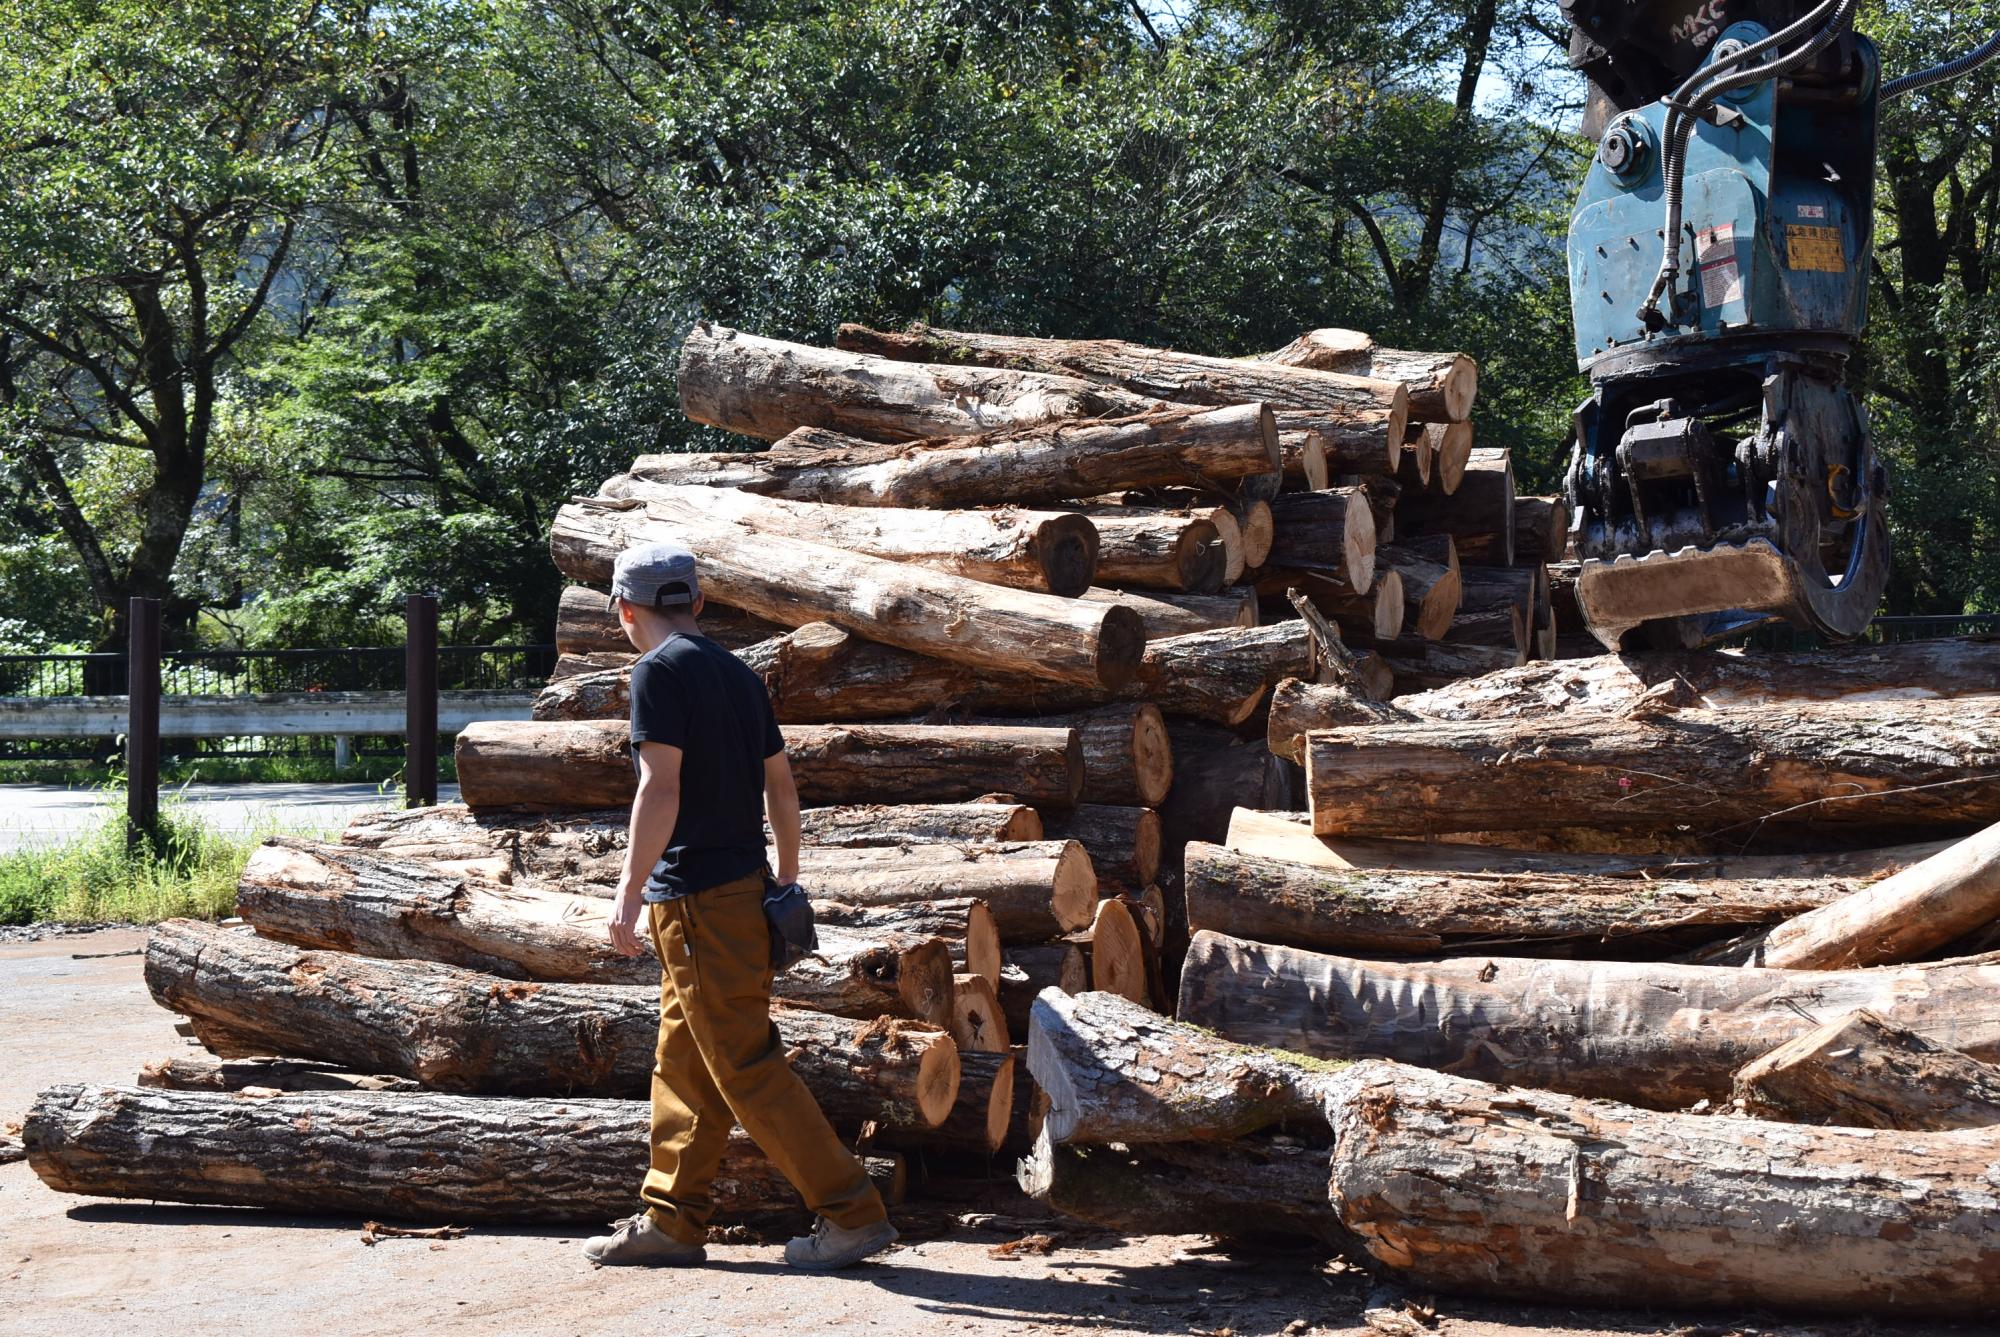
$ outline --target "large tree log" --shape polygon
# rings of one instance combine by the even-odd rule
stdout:
[[[858,554],[914,564],[976,581],[1070,597],[1078,596],[1098,578],[1099,533],[1087,516],[1065,512],[1015,509],[937,511],[840,505],[763,496],[731,489],[681,486],[622,476],[606,481],[601,495],[622,500],[690,505],[710,518],[731,521],[751,530],[834,547]]]
[[[975,973],[998,985],[1002,977],[1004,955],[996,921],[985,900],[969,897],[948,897],[929,900],[858,906],[816,897],[811,901],[818,927],[869,937],[907,934],[944,941],[956,972]]]
[[[1192,514],[1121,507],[1089,507],[1086,513],[1099,538],[1096,578],[1105,585],[1208,595],[1216,594],[1228,582],[1231,557],[1228,544],[1214,522]],[[1240,568],[1240,531],[1237,546]]]
[[[658,988],[518,982],[428,961],[383,961],[334,952],[303,951],[245,933],[183,920],[157,926],[147,946],[145,977],[156,1003],[188,1016],[196,1039],[222,1057],[277,1053],[317,1059],[364,1071],[412,1077],[437,1090],[489,1094],[642,1095],[648,1090],[658,1032]],[[880,1019],[866,1023],[781,1005],[772,1014],[791,1063],[834,1122],[850,1130],[870,1121],[932,1127],[947,1114],[957,1091],[957,1050],[945,1032],[916,1023]]]
[[[1259,623],[1256,592],[1245,585],[1212,596],[1154,591],[1143,594],[1131,591],[1095,588],[1081,596],[1087,601],[1127,605],[1141,616],[1147,641],[1202,631],[1254,627]],[[1262,502],[1268,519],[1268,504]]]
[[[1457,568],[1429,560],[1415,549],[1399,545],[1387,545],[1376,548],[1377,567],[1399,576],[1405,604],[1404,626],[1416,636],[1428,640],[1440,640],[1449,629],[1462,601],[1462,578]]]
[[[1267,720],[1267,744],[1273,754],[1295,763],[1303,763],[1305,736],[1309,731],[1348,726],[1361,726],[1408,722],[1416,718],[1396,705],[1364,698],[1346,686],[1308,683],[1297,679],[1288,679],[1273,688]]]
[[[37,1097],[24,1126],[31,1165],[52,1190],[86,1195],[437,1223],[543,1225],[560,1222],[602,1222],[629,1212],[649,1140],[649,1106],[644,1100],[488,1098],[418,1092],[257,1095],[77,1085],[50,1087]],[[741,1129],[733,1131],[713,1188],[719,1223],[805,1210],[803,1202]],[[900,1200],[905,1177],[899,1156],[870,1154],[863,1161],[888,1200]]]
[[[1345,581],[1329,582],[1314,572],[1288,569],[1273,569],[1260,580],[1260,589],[1269,596],[1286,595],[1294,588],[1338,627],[1345,643],[1363,646],[1396,639],[1402,633],[1408,611],[1400,574],[1383,566],[1377,566],[1366,592],[1355,593],[1347,589]]]
[[[614,654],[629,657],[636,653],[602,590],[579,585],[565,586],[559,600],[556,629],[556,647],[561,655]],[[737,609],[717,603],[705,607],[701,620],[702,634],[732,650],[784,633],[788,627],[751,616]]]
[[[1193,1234],[1252,1239],[1281,1238],[1294,1245],[1302,1238],[1337,1248],[1353,1246],[1326,1195],[1327,1159],[1326,1149],[1252,1138],[1228,1144],[1146,1144],[1138,1147],[1058,1145],[1043,1135],[1019,1164],[1016,1181],[1024,1192],[1064,1215],[1128,1234]]]
[[[1397,470],[1402,438],[1389,436],[1389,424],[1376,416],[1350,421],[1330,419],[1315,411],[1280,408],[1274,418],[1283,459],[1284,483],[1313,490],[1326,488],[1335,478],[1390,476]]]
[[[1512,1084],[1676,1109],[1726,1098],[1735,1070],[1831,1017],[1865,1006],[1895,1024],[1985,1061],[2000,1057],[2000,1014],[1990,1004],[2000,973],[1991,956],[1928,966],[1821,972],[1474,956],[1458,960],[1405,964],[1371,962],[1253,943],[1207,931],[1196,933],[1182,972],[1178,1017],[1236,1040],[1330,1059],[1387,1058]]]
[[[1074,714],[1020,719],[977,717],[967,722],[992,726],[1075,730],[1084,757],[1084,777],[1077,801],[1085,804],[1154,807],[1164,799],[1173,781],[1172,747],[1160,709],[1150,703],[1105,705]]]
[[[801,850],[800,878],[813,897],[856,905],[882,905],[972,897],[986,902],[1003,943],[1041,941],[1089,925],[1098,900],[1097,879],[1084,846],[1070,839],[1020,844],[921,844],[832,850],[808,847]]]
[[[1914,700],[1994,693],[2000,686],[2000,637],[1976,637],[1880,645],[1832,646],[1808,652],[1655,652],[1570,659],[1534,665],[1400,699],[1398,704],[1416,714],[1438,719],[1502,719],[1582,709],[1612,713],[1624,712],[1649,690],[1679,680],[1692,689],[1702,704],[1713,708],[1776,701],[1835,701],[1849,697]]]
[[[815,428],[800,429],[766,452],[699,455],[642,455],[634,461],[630,477],[656,482],[726,487],[767,496],[871,507],[949,507],[1060,502],[1144,487],[1228,483],[1269,474],[1284,466],[1275,418],[1262,403],[1244,403],[1221,408],[1166,408],[1137,417],[1060,423],[886,446]],[[1300,468],[1325,467],[1323,449],[1316,439],[1303,447]]]
[[[1088,963],[1082,948],[1071,942],[1057,942],[1008,948],[1007,964],[997,985],[1011,1034],[1026,1037],[1030,1032],[1032,1005],[1045,990],[1054,989],[1066,994],[1080,994],[1089,987]]]
[[[1098,902],[1085,947],[1089,957],[1092,989],[1114,994],[1143,1007],[1155,1008],[1159,1000],[1159,970],[1155,948],[1133,905],[1114,896]]]
[[[1192,1141],[1228,1141],[1281,1125],[1323,1142],[1326,1135],[1326,1070],[1277,1054],[1232,1043],[1108,992],[1070,994],[1050,988],[1034,1001],[1027,1035],[1028,1069],[1050,1099],[1043,1129],[1054,1142],[1137,1144]]]
[[[1033,803],[1070,804],[1078,800],[1083,780],[1083,753],[1073,730],[940,725],[789,725],[784,726],[786,746],[802,800],[811,805],[969,800],[988,793],[1009,792]],[[455,749],[461,796],[470,807],[537,811],[629,805],[636,783],[630,758],[629,726],[617,720],[557,721],[479,721],[459,733]]]
[[[1572,1304],[1721,1305],[1837,1313],[1926,1314],[1942,1318],[1984,1317],[2000,1302],[2000,1217],[1985,1207],[2000,1169],[2000,1138],[1991,1131],[1907,1134],[1893,1140],[1842,1130],[1644,1111],[1384,1064],[1361,1064],[1338,1074],[1331,1195],[1345,1225],[1363,1238],[1370,1254],[1417,1286]]]
[[[1183,403],[1219,405],[1260,402],[1282,409],[1313,410],[1331,421],[1352,425],[1379,425],[1387,440],[1400,446],[1409,412],[1409,393],[1400,382],[1259,362],[1188,354],[1108,340],[1059,340],[960,332],[918,327],[902,335],[843,324],[835,340],[839,348],[911,361],[1030,370],[1077,376],[1156,399]]]
[[[1470,422],[1455,422],[1450,424],[1428,423],[1423,426],[1423,440],[1430,448],[1433,460],[1430,487],[1437,494],[1448,497],[1455,494],[1461,484],[1473,450],[1475,438]]]
[[[349,847],[279,837],[252,855],[239,882],[236,912],[262,935],[297,946],[357,953],[379,958],[439,961],[512,979],[659,986],[659,965],[649,951],[637,957],[622,957],[608,946],[604,901],[437,874],[412,861],[379,858]],[[774,980],[774,998],[832,1014],[867,1019],[886,1014],[942,1023],[953,997],[951,954],[943,941],[906,934],[863,934],[829,927],[816,950]]]
[[[582,654],[560,653],[551,672],[549,681],[552,686],[571,678],[596,674],[603,671],[628,668],[638,657],[636,653],[592,652]],[[601,709],[601,700],[593,696],[588,705],[579,699],[576,705],[562,705],[556,709]],[[575,718],[592,718],[597,716],[578,714]],[[558,719],[570,716],[551,716]]]
[[[1026,1083],[1013,1052],[961,1052],[961,1076],[957,1098],[947,1116],[937,1127],[923,1130],[897,1129],[883,1130],[868,1144],[872,1147],[894,1147],[931,1152],[949,1152],[984,1158],[999,1150],[1007,1136],[1016,1101],[1016,1081]]]
[[[880,642],[965,665],[1082,684],[1116,687],[1131,678],[1145,639],[1139,618],[1128,610],[978,582],[936,571],[745,529],[678,500],[644,504],[580,499],[558,510],[550,544],[557,565],[576,580],[607,580],[618,553],[633,544],[671,539],[693,548],[706,597],[794,626],[816,621],[832,621]]]
[[[1281,348],[1263,355],[1262,360],[1279,364],[1401,382],[1409,390],[1411,419],[1421,422],[1461,422],[1468,417],[1477,392],[1478,364],[1466,354],[1453,352],[1424,352],[1378,348],[1369,336],[1355,331],[1330,328],[1310,331]]]
[[[1470,677],[1476,677],[1519,666],[1524,660],[1523,650],[1513,647],[1455,643],[1449,640],[1423,641],[1407,635],[1395,642],[1375,647],[1392,675],[1396,696],[1435,689]]]
[[[1267,568],[1308,571],[1321,576],[1342,593],[1357,593],[1368,590],[1374,574],[1376,529],[1361,489],[1351,487],[1282,495],[1272,502],[1274,537]]]
[[[289,1092],[351,1092],[384,1091],[413,1092],[423,1090],[419,1083],[409,1078],[355,1073],[314,1061],[273,1058],[245,1058],[221,1059],[205,1054],[182,1054],[144,1065],[138,1077],[138,1086],[166,1090],[234,1092],[252,1088]]]
[[[962,1056],[973,1053],[1002,1054],[1010,1051],[1010,1034],[994,983],[982,975],[963,971],[955,977],[950,1020],[947,1025]]]
[[[1517,562],[1545,563],[1562,559],[1567,544],[1568,511],[1565,499],[1560,496],[1528,496],[1516,498],[1514,510],[1514,554]]]
[[[1259,564],[1252,560],[1252,526],[1261,523],[1262,535],[1257,539],[1258,559],[1268,550],[1271,533],[1269,501],[1261,499],[1219,498],[1215,493],[1193,488],[1159,488],[1110,494],[1073,509],[1095,520],[1166,512],[1178,517],[1205,520],[1215,526],[1227,559],[1223,585],[1234,585],[1241,580],[1247,566]]]
[[[1089,854],[1102,892],[1140,893],[1155,881],[1160,871],[1162,848],[1161,822],[1152,807],[1085,803],[1067,811],[1053,810],[1044,820],[1050,837],[1077,840]]]
[[[776,440],[802,425],[829,428],[880,441],[899,441],[944,435],[959,435],[1062,420],[1136,414],[1153,407],[1152,399],[1070,376],[967,366],[924,366],[774,340],[703,322],[692,328],[681,350],[678,382],[682,412],[692,420],[766,440]]]
[[[1857,892],[1860,883],[1800,878],[1746,882],[1721,879],[1643,881],[1627,878],[1531,873],[1489,874],[1330,869],[1266,858],[1207,843],[1190,843],[1184,854],[1188,924],[1192,930],[1210,929],[1248,939],[1327,952],[1404,955],[1458,953],[1498,944],[1517,955],[1657,955],[1689,940],[1688,929],[1718,934],[1748,925],[1771,924]]]
[[[1451,534],[1464,561],[1511,567],[1514,561],[1514,484],[1510,452],[1504,449],[1473,448],[1457,487],[1451,492],[1406,490],[1397,501],[1397,531],[1403,535]]]
[[[910,843],[1020,842],[1044,840],[1044,824],[1037,810],[1015,802],[1008,796],[973,802],[896,805],[859,805],[807,808],[801,810],[801,837],[804,844],[824,846],[868,846]]]
[[[1691,830],[1698,835],[1765,836],[1835,830],[1851,843],[1854,834],[1989,823],[2000,818],[2000,696],[1927,702],[1849,701],[1834,705],[1743,705],[1720,711],[1692,710],[1636,718],[1593,715],[1534,721],[1439,722],[1328,730],[1308,736],[1306,768],[1316,833],[1328,835],[1403,836],[1451,831],[1528,831],[1588,822],[1629,832]]]
[[[1755,1117],[1790,1122],[1926,1132],[2000,1125],[2000,1070],[1898,1027],[1863,1009],[1833,1020],[1782,1045],[1738,1071],[1733,1086],[1734,1102]]]

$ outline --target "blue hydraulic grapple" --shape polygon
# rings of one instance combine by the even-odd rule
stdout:
[[[1607,646],[1698,643],[1776,615],[1835,639],[1860,635],[1873,616],[1888,576],[1887,478],[1870,445],[1865,409],[1843,383],[1848,360],[1863,329],[1871,251],[1877,100],[1961,73],[1993,55],[2000,39],[1947,65],[1883,86],[1874,46],[1850,29],[1854,0],[1562,0],[1572,31],[1571,61],[1591,82],[1584,131],[1599,140],[1569,231],[1569,267],[1577,356],[1594,390],[1575,415],[1573,449],[1565,484],[1579,569],[1578,599],[1595,635]]]

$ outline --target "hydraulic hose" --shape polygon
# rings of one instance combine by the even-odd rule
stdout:
[[[1898,77],[1884,84],[1880,93],[1881,100],[1889,100],[1958,78],[2000,57],[2000,31],[1996,33],[1980,46],[1943,63]]]

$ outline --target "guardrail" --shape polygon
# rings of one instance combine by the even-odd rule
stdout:
[[[256,650],[163,650],[160,656],[161,691],[172,696],[244,696],[291,692],[403,691],[406,651],[405,646]],[[54,655],[0,655],[0,697],[38,697],[125,696],[128,690],[129,660],[117,652]],[[555,645],[440,645],[436,657],[440,690],[451,691],[531,690],[546,682],[557,657]]]

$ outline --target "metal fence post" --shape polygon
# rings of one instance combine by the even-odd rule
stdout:
[[[438,788],[437,746],[439,690],[438,657],[438,610],[435,595],[407,595],[405,678],[406,704],[406,806],[411,808],[436,805]]]
[[[159,600],[133,596],[128,607],[128,663],[127,670],[128,712],[126,748],[127,774],[127,840],[130,845],[157,834],[159,811],[161,650]]]

